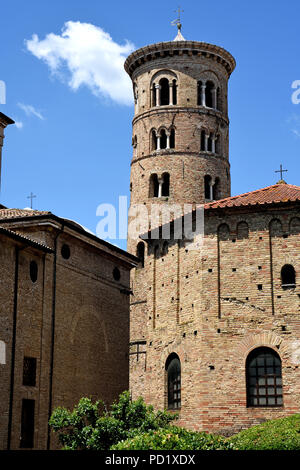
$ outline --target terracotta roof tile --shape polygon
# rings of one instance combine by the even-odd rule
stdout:
[[[281,182],[271,186],[231,197],[215,201],[205,204],[205,209],[211,209],[231,207],[242,206],[248,206],[286,202],[300,200],[300,187]]]
[[[3,209],[0,209],[0,220],[3,219],[10,219],[28,217],[50,214],[52,213],[48,211],[41,211],[30,209],[12,209],[7,208]]]

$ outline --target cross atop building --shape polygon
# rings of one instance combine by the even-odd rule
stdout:
[[[26,196],[28,197],[26,198],[31,200],[30,208],[32,209],[33,207],[32,208],[33,204],[33,198],[36,198],[36,195],[35,195],[31,192],[29,196]]]
[[[282,168],[282,164],[280,164],[280,170],[276,170],[275,173],[280,173],[280,181],[278,182],[284,182],[283,178],[283,174],[284,172],[288,172],[289,171]]]

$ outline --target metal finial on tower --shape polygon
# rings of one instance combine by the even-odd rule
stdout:
[[[182,36],[181,31],[182,26],[181,21],[181,13],[185,11],[179,7],[177,8],[179,9],[174,11],[177,12],[178,16],[176,19],[171,22],[172,27],[173,26],[177,25],[178,31],[177,35],[174,40],[175,41],[183,41],[186,39]]]

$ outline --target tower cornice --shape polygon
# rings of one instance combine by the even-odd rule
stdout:
[[[172,41],[168,42],[163,42],[157,43],[140,48],[129,55],[125,62],[124,67],[126,71],[132,79],[133,74],[138,67],[147,62],[165,57],[178,55],[179,56],[186,55],[190,56],[197,55],[201,55],[207,58],[215,61],[223,65],[229,77],[236,65],[235,59],[233,57],[230,53],[221,47],[204,42],[190,41]]]

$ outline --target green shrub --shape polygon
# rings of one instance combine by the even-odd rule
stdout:
[[[260,425],[254,426],[235,435],[228,439],[237,449],[242,450],[300,450],[300,414],[295,414],[288,417],[274,420],[267,421]]]
[[[167,428],[155,430],[151,430],[145,433],[139,434],[129,439],[124,440],[111,447],[111,450],[231,450],[235,447],[223,437],[209,434],[190,431],[183,428],[172,426],[167,427]]]
[[[129,392],[127,391],[121,394],[118,401],[113,404],[110,411],[106,411],[103,402],[99,401],[93,403],[91,399],[87,398],[82,398],[72,411],[60,407],[53,411],[49,424],[53,431],[58,434],[58,438],[64,449],[71,450],[79,450],[83,449],[96,450],[107,450],[114,444],[120,441],[150,430],[155,430],[169,426],[170,422],[177,418],[178,416],[164,411],[154,411],[153,407],[145,404],[142,398],[132,401]]]

